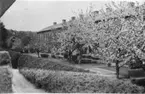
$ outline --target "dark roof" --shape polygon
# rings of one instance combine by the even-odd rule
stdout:
[[[38,32],[37,33],[37,34],[47,32],[51,32],[51,31],[63,29],[68,25],[69,21],[67,22],[65,23],[67,24],[64,24],[62,23],[49,26],[43,29]]]
[[[63,25],[61,24],[55,24],[57,25],[52,25],[45,28],[40,31],[45,31],[54,30],[58,28],[63,28]]]
[[[136,13],[134,9],[130,8],[127,9],[124,10],[126,11],[120,12],[120,10],[115,10],[111,12],[107,13],[105,13],[105,15],[101,13],[102,14],[97,14],[99,15],[95,17],[95,22],[101,20],[112,18],[116,18],[119,16],[113,13],[116,12],[114,13],[118,12],[119,15],[125,18],[126,18],[126,16],[136,15]],[[49,32],[53,30],[60,29],[62,29],[64,26],[62,23],[60,24],[52,25],[45,28],[38,32],[39,33],[45,32]],[[138,7],[142,8],[141,9],[145,6],[142,5]],[[70,21],[66,22],[68,25],[69,22]],[[89,18],[88,19],[89,21]]]

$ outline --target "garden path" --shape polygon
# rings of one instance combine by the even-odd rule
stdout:
[[[26,80],[22,74],[21,75],[18,69],[12,69],[12,88],[14,93],[45,93],[45,91],[40,89],[38,89],[32,84]]]

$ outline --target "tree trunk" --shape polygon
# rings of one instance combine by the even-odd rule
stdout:
[[[119,79],[119,67],[120,69],[119,65],[119,61],[117,60],[116,60],[116,78]]]
[[[0,27],[0,46],[1,48],[3,43],[2,38],[2,32]],[[1,23],[0,26],[1,28]]]
[[[77,58],[78,64],[82,63],[81,62],[81,55],[78,55]]]
[[[37,55],[38,53],[38,58],[40,58],[40,52],[38,50]]]

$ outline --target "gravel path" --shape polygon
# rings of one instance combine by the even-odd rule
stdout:
[[[35,86],[26,80],[22,74],[20,74],[18,69],[12,69],[12,76],[13,74],[12,81],[12,88],[14,93],[45,93],[45,91],[40,89],[35,88]]]

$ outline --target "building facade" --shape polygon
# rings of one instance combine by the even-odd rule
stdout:
[[[129,4],[127,5],[127,9],[123,10],[125,11],[118,10],[114,10],[110,8],[106,8],[106,12],[103,14],[104,13],[99,13],[99,11],[96,11],[92,12],[92,16],[95,16],[92,18],[94,18],[93,20],[96,25],[99,25],[100,22],[112,22],[116,23],[114,25],[120,24],[120,22],[118,18],[118,17],[123,18],[120,20],[125,20],[136,19],[137,16],[141,16],[140,17],[144,22],[145,18],[145,4],[144,4],[140,6],[135,6],[135,4],[131,2],[126,4]],[[69,25],[68,25],[70,21],[62,20],[62,23],[58,24],[55,21],[52,26],[47,27],[42,30],[38,32],[37,33],[39,37],[39,40],[41,40],[50,46],[51,43],[51,47],[48,48],[54,48],[52,47],[56,44],[60,44],[56,41],[57,39],[57,34],[64,31],[68,29]],[[72,17],[71,20],[75,20],[75,17]],[[80,19],[82,16],[82,19],[84,15],[80,15]],[[118,12],[118,14],[113,14],[117,12]],[[144,10],[142,13],[141,10],[142,10],[144,9]],[[137,14],[140,13],[142,14]]]
[[[47,51],[52,49],[59,48],[60,44],[57,40],[58,40],[58,34],[64,31],[68,30],[68,26],[69,22],[76,19],[74,18],[76,17],[72,17],[70,21],[68,21],[67,22],[64,18],[62,21],[62,23],[57,24],[57,22],[54,22],[53,25],[47,27],[38,32],[37,31],[37,35],[41,45],[46,45],[42,47],[44,48],[45,46],[46,48],[45,47],[46,51],[44,52],[48,52]]]

